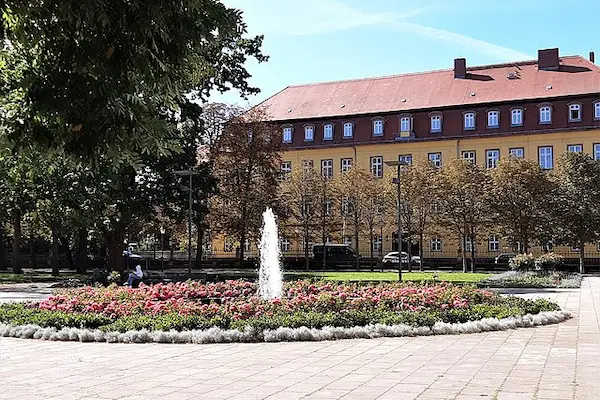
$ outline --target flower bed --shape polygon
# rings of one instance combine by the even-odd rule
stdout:
[[[561,272],[549,273],[509,271],[489,278],[478,283],[478,286],[484,288],[580,288],[582,280],[581,274],[575,273],[565,273]]]
[[[0,322],[6,323],[5,331],[15,334],[11,327],[32,324],[38,327],[59,330],[66,328],[87,328],[106,333],[140,331],[151,332],[207,330],[216,328],[224,331],[259,332],[252,336],[257,340],[265,339],[264,332],[276,331],[283,328],[300,329],[348,328],[382,326],[403,326],[411,329],[432,328],[441,323],[455,324],[486,319],[519,318],[559,310],[557,305],[545,300],[532,301],[514,297],[504,297],[469,286],[455,286],[447,283],[432,285],[383,284],[368,286],[353,284],[314,283],[303,281],[287,283],[282,298],[266,301],[257,297],[255,284],[242,281],[229,281],[224,283],[206,284],[192,282],[146,286],[135,289],[113,286],[106,288],[88,287],[64,291],[42,302],[29,304],[15,303],[0,306]]]

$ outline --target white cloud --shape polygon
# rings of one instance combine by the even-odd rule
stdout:
[[[445,42],[464,47],[498,60],[503,61],[529,59],[534,57],[522,52],[461,34],[406,21],[411,18],[433,9],[429,7],[421,7],[413,8],[401,13],[393,12],[366,12],[350,7],[340,0],[225,0],[226,5],[244,10],[244,20],[248,23],[250,31],[254,34],[259,33],[267,35],[294,36],[306,36],[352,30],[360,27],[375,26],[383,29],[400,30],[438,42]]]

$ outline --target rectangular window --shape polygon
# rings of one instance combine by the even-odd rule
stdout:
[[[497,111],[489,111],[488,114],[488,128],[498,128],[499,126],[499,112]]]
[[[353,162],[353,159],[351,158],[344,158],[342,159],[341,160],[341,172],[344,173],[348,171],[352,166]]]
[[[500,151],[498,150],[487,150],[486,153],[486,167],[487,169],[491,169],[496,168],[500,157]]]
[[[329,159],[325,159],[327,160],[321,160],[321,170],[322,176],[328,178],[332,178],[333,176],[333,160]]]
[[[540,147],[539,150],[539,164],[542,169],[552,169],[553,167],[553,151],[552,147],[548,146],[546,147]]]
[[[521,109],[514,109],[512,110],[511,111],[511,126],[519,126],[523,125],[523,110]]]
[[[351,213],[352,213],[353,209],[351,200],[347,197],[345,195],[342,199],[341,206],[343,215],[347,215]]]
[[[594,119],[600,119],[600,101],[599,101],[595,103],[594,104]]]
[[[440,167],[442,166],[442,162],[441,153],[429,153],[428,156],[428,158],[431,164],[432,165],[439,168]]]
[[[281,172],[284,174],[288,174],[292,172],[292,168],[291,163],[290,161],[283,161],[281,164]]]
[[[314,168],[314,161],[312,160],[302,160],[301,164],[303,169],[306,170]]]
[[[343,137],[346,138],[352,138],[353,136],[353,123],[349,122],[343,124]]]
[[[402,117],[400,120],[400,131],[403,132],[410,132],[411,130],[411,118],[409,117]]]
[[[373,121],[373,135],[376,136],[382,136],[384,133],[384,121],[380,119]]]
[[[287,127],[283,128],[283,142],[286,143],[291,143],[292,141],[292,128],[290,127]]]
[[[332,140],[333,138],[333,124],[325,124],[323,128],[323,140]]]
[[[382,250],[382,236],[380,235],[374,235],[373,238],[373,250],[377,252],[381,252]]]
[[[548,124],[552,122],[552,111],[550,106],[544,106],[539,108],[539,120],[540,124]]]
[[[475,129],[475,113],[473,112],[468,112],[464,114],[464,129],[466,130],[470,130]]]
[[[494,252],[500,251],[500,241],[498,236],[494,235],[493,235],[488,238],[488,250]]]
[[[473,244],[472,238],[468,237],[466,238],[465,239],[465,250],[466,252],[470,252],[474,249]]]
[[[383,177],[383,157],[379,156],[375,156],[377,157],[370,157],[371,172],[374,177],[379,177],[377,178]]]
[[[408,154],[404,155],[400,155],[399,157],[399,161],[401,162],[405,162],[408,166],[412,165],[412,160],[413,162],[412,156],[411,154]]]
[[[600,160],[600,144],[594,144],[594,159],[596,160]]]
[[[432,252],[440,252],[442,249],[442,242],[441,238],[435,237],[436,238],[432,238],[430,242],[430,248]]]
[[[552,240],[551,240],[542,244],[542,251],[547,252],[555,251],[554,250],[554,245]]]
[[[306,126],[304,129],[305,133],[305,137],[304,140],[307,141],[313,141],[314,139],[314,127],[312,126]]]
[[[511,148],[509,151],[509,153],[511,157],[520,158],[524,158],[524,148]]]
[[[472,150],[468,151],[463,151],[462,153],[462,157],[464,160],[468,160],[470,162],[474,164],[476,163],[476,151]]]
[[[282,252],[290,252],[291,248],[291,244],[290,240],[286,238],[282,238],[280,241],[280,248]]]
[[[579,144],[575,145],[569,145],[567,146],[567,150],[568,152],[581,153],[583,152],[583,145]]]
[[[251,248],[251,244],[250,239],[245,239],[244,246],[244,251],[246,252],[250,252]]]
[[[569,122],[577,122],[581,121],[581,105],[579,104],[572,104],[570,105],[569,106]]]
[[[351,246],[352,246],[352,237],[350,236],[345,236],[344,239],[344,244]]]
[[[230,238],[226,238],[224,242],[224,249],[223,251],[228,253],[233,251],[233,242]]]
[[[326,200],[324,206],[325,215],[327,216],[331,216],[333,212],[333,201],[330,200]]]
[[[431,121],[430,127],[430,131],[433,133],[441,132],[442,128],[442,119],[440,115],[436,115],[431,117],[430,121]]]

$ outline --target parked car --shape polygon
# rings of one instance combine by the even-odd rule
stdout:
[[[510,259],[516,256],[516,254],[512,253],[505,253],[498,255],[495,259],[495,264],[506,265],[508,265]]]
[[[313,259],[318,263],[322,263],[324,259],[328,266],[342,266],[340,265],[349,266],[354,265],[358,256],[355,250],[350,245],[344,244],[333,244],[329,243],[327,244],[318,244],[313,246]]]
[[[382,259],[382,263],[385,264],[398,264],[399,260],[398,252],[388,252]],[[421,260],[420,256],[412,256],[411,259],[411,264],[414,265],[419,265]],[[408,262],[408,253],[404,252],[402,252],[402,260],[403,264],[407,264]]]

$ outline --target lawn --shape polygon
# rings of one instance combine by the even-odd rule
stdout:
[[[398,272],[300,272],[285,272],[286,279],[299,279],[314,278],[332,281],[355,281],[378,282],[393,282],[398,281]],[[454,283],[476,283],[491,276],[493,274],[481,273],[461,273],[411,272],[403,272],[402,276],[403,281],[420,282],[427,281],[432,282],[434,281],[439,282],[444,281]]]
[[[22,274],[4,273],[0,273],[0,284],[24,283],[53,282],[72,279],[78,279],[83,281],[87,281],[87,276],[83,275],[73,274],[62,274],[57,277],[52,275],[48,273],[26,273]]]

